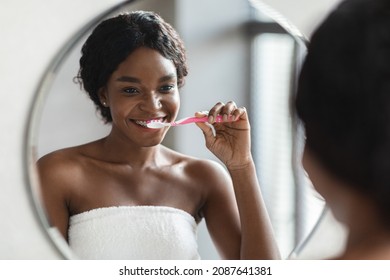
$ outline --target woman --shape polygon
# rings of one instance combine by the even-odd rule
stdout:
[[[306,131],[306,147],[303,157],[303,164],[317,190],[325,199],[337,219],[348,227],[349,232],[346,250],[338,259],[390,259],[390,132],[389,128],[390,110],[390,2],[385,0],[349,0],[342,3],[315,32],[310,43],[308,55],[301,73],[296,101],[297,112],[304,124]]]
[[[176,31],[156,14],[151,12],[137,11],[112,18],[104,21],[96,27],[83,46],[78,79],[88,93],[104,120],[113,126],[108,136],[93,142],[56,151],[41,158],[38,162],[44,202],[52,225],[57,227],[79,258],[98,259],[197,259],[196,226],[204,217],[211,237],[223,259],[261,258],[268,259],[279,257],[264,204],[256,180],[242,186],[242,182],[247,173],[255,175],[253,165],[237,164],[236,153],[226,152],[223,157],[232,179],[218,163],[183,155],[161,145],[168,128],[154,129],[145,126],[150,121],[172,122],[177,117],[180,105],[179,88],[183,85],[187,70],[184,46]],[[247,136],[249,131],[245,110],[229,103],[221,113],[225,115],[225,120],[236,121],[227,126],[244,131]],[[243,159],[240,153],[238,159]]]

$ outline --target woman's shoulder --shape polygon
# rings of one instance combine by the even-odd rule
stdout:
[[[101,142],[102,139],[75,146],[67,147],[61,149],[55,150],[46,154],[39,158],[37,162],[38,164],[49,163],[67,164],[70,163],[74,164],[75,163],[80,162],[81,159],[94,150],[98,150],[98,146]]]
[[[191,168],[197,167],[202,168],[218,168],[223,166],[216,161],[211,159],[201,158],[181,153],[170,148],[163,146],[163,151],[167,157],[174,161],[182,163],[186,165],[186,167]]]
[[[38,166],[41,166],[54,167],[58,165],[64,165],[68,164],[72,162],[77,162],[77,159],[80,155],[80,147],[78,146],[76,147],[70,147],[57,150],[48,153],[39,158],[37,162]]]
[[[78,164],[76,159],[77,149],[73,148],[66,148],[51,152],[41,157],[37,162],[37,171],[39,176],[40,184],[43,193],[50,194],[52,197],[55,196],[61,195],[61,197],[66,197],[70,190],[72,189],[76,179],[78,177],[77,174],[82,172],[77,171],[77,164]]]
[[[224,167],[220,163],[215,160],[209,159],[192,158],[188,160],[187,167],[191,170],[200,172],[205,175],[226,175],[226,171]]]
[[[82,173],[87,151],[89,150],[91,146],[96,145],[92,142],[83,145],[68,147],[53,151],[43,156],[37,160],[37,167],[39,172],[42,176],[46,176],[55,177],[59,178],[71,175],[77,173]]]
[[[196,157],[183,154],[179,153],[175,151],[169,150],[170,155],[173,157],[175,162],[179,163],[182,167],[183,172],[192,178],[197,181],[204,181],[212,183],[216,180],[225,180],[229,178],[229,176],[226,170],[223,165],[216,160]]]

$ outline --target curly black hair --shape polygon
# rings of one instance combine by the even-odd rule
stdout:
[[[379,206],[386,220],[390,226],[390,59],[390,0],[346,0],[340,4],[314,32],[308,47],[308,53],[300,74],[295,106],[298,115],[305,127],[307,147],[312,151],[325,167],[338,177],[372,198]]]
[[[176,68],[179,87],[183,86],[184,80],[188,73],[186,61],[186,56],[184,44],[178,34],[171,25],[164,21],[158,14],[148,11],[135,11],[133,12],[121,14],[103,21],[95,28],[84,44],[81,51],[82,55],[79,61],[80,67],[76,80],[80,83],[91,99],[100,113],[103,119],[107,123],[112,122],[112,117],[109,108],[104,107],[101,103],[98,94],[99,90],[105,86],[112,73],[117,69],[118,65],[122,62],[136,49],[140,47],[148,47],[157,51],[163,56],[173,62]]]

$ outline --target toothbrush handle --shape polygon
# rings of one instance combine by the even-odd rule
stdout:
[[[194,117],[188,117],[171,123],[172,125],[173,126],[186,124],[198,122],[206,122],[208,121],[208,117],[207,116],[205,117],[200,117],[202,118]],[[217,115],[215,122],[221,122],[222,120],[222,116]]]

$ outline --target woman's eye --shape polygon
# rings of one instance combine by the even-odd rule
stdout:
[[[164,87],[163,85],[160,89],[161,92],[168,92],[172,91],[175,87],[174,85],[165,85]]]
[[[138,90],[135,88],[127,88],[123,89],[123,92],[127,95],[133,95],[138,93]]]

